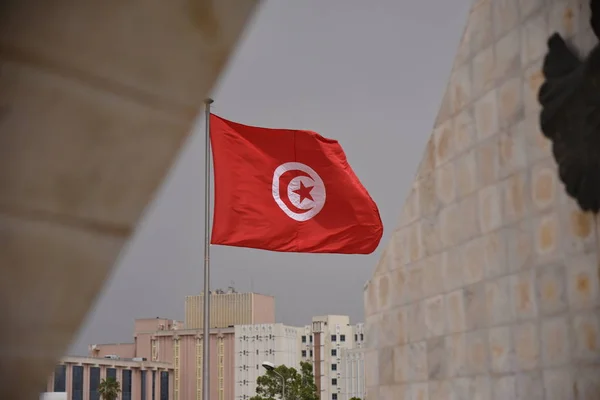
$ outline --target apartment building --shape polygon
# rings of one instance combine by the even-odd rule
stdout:
[[[302,329],[298,327],[287,326],[281,323],[271,324],[239,325],[234,326],[235,336],[235,400],[247,400],[255,395],[257,378],[265,373],[261,363],[267,361],[277,365],[298,368],[300,363],[300,340]]]
[[[352,371],[341,367],[348,362],[342,359],[343,350],[362,349],[365,342],[364,324],[350,325],[349,316],[331,315],[313,317],[311,325],[306,325],[301,336],[301,360],[312,360],[317,389],[321,400],[348,400],[347,394],[352,390],[345,389],[349,387],[364,388],[364,363],[357,363],[357,369],[362,367],[362,371],[346,375]],[[356,383],[352,380],[357,379],[361,381]],[[365,396],[357,396],[363,398]]]

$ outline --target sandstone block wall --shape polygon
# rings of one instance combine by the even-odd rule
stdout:
[[[583,214],[563,191],[550,150],[550,143],[541,135],[538,125],[539,107],[536,96],[542,80],[541,65],[549,35],[557,30],[586,52],[597,42],[589,26],[589,5],[587,0],[474,0],[435,126],[397,226],[364,293],[369,344],[366,359],[367,400],[509,400],[588,400],[600,398],[600,292],[598,273],[598,223],[591,215]]]
[[[3,324],[0,334],[0,399],[37,399],[55,363],[63,354],[101,288],[110,270],[171,165],[190,130],[206,96],[217,78],[258,0],[89,1],[71,0],[22,0],[2,2],[0,16],[0,316]]]

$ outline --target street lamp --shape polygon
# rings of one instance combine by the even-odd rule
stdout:
[[[266,361],[265,360],[262,364],[263,368],[265,368],[268,372],[272,372],[281,378],[282,386],[282,400],[285,400],[285,378],[280,373],[276,371],[276,368],[274,364],[270,362]]]

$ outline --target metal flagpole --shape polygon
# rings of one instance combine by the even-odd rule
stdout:
[[[210,202],[211,198],[210,193],[211,156],[210,145],[210,111],[213,100],[209,98],[205,100],[205,211],[204,254],[204,296],[203,341],[203,376],[202,380],[203,386],[203,391],[202,400],[210,400],[210,325]]]

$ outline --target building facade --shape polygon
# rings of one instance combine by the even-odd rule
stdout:
[[[130,359],[112,359],[89,357],[65,357],[55,368],[54,372],[48,379],[47,392],[59,392],[66,393],[67,400],[100,400],[98,388],[101,381],[108,377],[113,377],[119,382],[121,390],[119,400],[130,400],[134,399],[149,400],[174,400],[173,390],[174,370],[172,364],[163,362],[137,361]]]
[[[227,291],[219,289],[211,293],[210,302],[210,307],[211,311],[210,318],[211,328],[226,328],[241,324],[245,325],[250,324],[270,324],[275,323],[275,302],[274,297],[255,293],[239,293],[230,287]],[[204,297],[202,292],[200,295],[186,296],[185,303],[185,325],[186,329],[203,329],[204,303]]]
[[[314,317],[311,325],[305,326],[301,338],[301,360],[312,361],[316,386],[321,400],[342,400],[345,386],[364,386],[364,381],[359,384],[350,382],[351,377],[344,376],[342,369],[342,351],[359,348],[364,345],[365,335],[363,323],[352,327],[348,316],[330,315]],[[364,379],[364,364],[358,364],[362,365],[363,371],[356,374],[357,379]]]
[[[267,361],[277,365],[298,368],[300,361],[300,340],[302,328],[287,326],[280,323],[272,324],[238,325],[234,326],[235,336],[235,400],[246,400],[255,395],[257,378],[265,373],[261,363]]]
[[[338,381],[338,387],[340,390],[338,393],[338,399],[343,400],[349,400],[355,397],[361,399],[365,399],[366,394],[365,389],[365,376],[364,355],[365,349],[360,347],[352,349],[341,349],[341,358],[340,363],[341,375]]]

